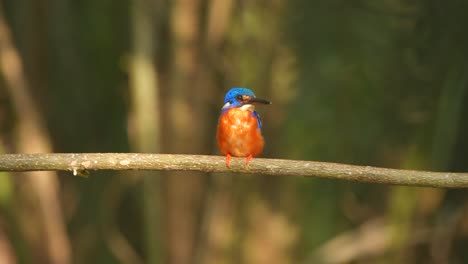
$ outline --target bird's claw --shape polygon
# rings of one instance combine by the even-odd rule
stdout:
[[[246,157],[244,168],[247,169],[249,169],[249,164],[250,160],[254,157],[253,156],[251,153],[250,155]]]
[[[253,157],[252,153],[251,155],[247,156],[245,162],[244,168],[247,169],[249,169],[249,163],[250,161]],[[231,168],[230,163],[232,155],[228,154],[226,156],[226,166],[229,168]]]
[[[226,166],[229,168],[231,168],[230,164],[231,156],[232,155],[228,154],[226,156]]]

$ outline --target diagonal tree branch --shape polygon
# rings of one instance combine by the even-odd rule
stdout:
[[[244,158],[232,158],[231,168],[226,168],[224,156],[167,154],[116,153],[53,154],[6,154],[0,155],[0,171],[72,171],[76,176],[81,171],[104,170],[162,170],[216,172],[230,172],[254,174],[314,177],[347,180],[360,182],[417,186],[425,186],[447,188],[468,188],[468,173],[436,172],[404,170],[321,162],[275,159],[254,158],[249,164],[248,169],[244,165]]]

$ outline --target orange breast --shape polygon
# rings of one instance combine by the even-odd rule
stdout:
[[[264,141],[256,119],[250,111],[245,111],[238,108],[231,108],[221,115],[218,123],[217,140],[220,151],[225,155],[229,154],[236,157],[246,157],[250,155],[255,156],[259,155],[263,151]]]

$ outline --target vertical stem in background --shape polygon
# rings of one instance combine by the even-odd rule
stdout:
[[[225,39],[226,31],[230,21],[231,21],[231,16],[233,4],[233,0],[212,0],[209,6],[208,19],[207,26],[206,41],[210,49],[219,49],[221,44]]]
[[[171,58],[170,76],[167,103],[167,125],[168,129],[167,146],[168,151],[172,153],[203,153],[208,150],[206,141],[208,137],[207,124],[208,116],[205,110],[211,98],[203,77],[200,73],[203,58],[200,54],[201,26],[201,14],[203,1],[197,0],[177,0],[171,2],[170,31],[172,38],[171,46],[173,51]],[[170,172],[165,179],[166,201],[167,245],[168,263],[179,264],[193,262],[197,237],[199,220],[204,177],[200,173],[186,172]]]
[[[408,250],[408,246],[413,240],[414,229],[416,221],[424,219],[417,219],[421,216],[421,211],[418,207],[418,197],[429,189],[404,186],[390,186],[388,213],[386,217],[388,224],[392,227],[388,230],[391,241],[389,254],[382,263],[411,263],[415,256],[412,250]],[[413,142],[409,147],[400,168],[405,169],[418,169],[427,168],[428,164],[428,156],[425,151],[426,141],[425,139],[426,129],[423,128],[413,136]]]
[[[17,117],[17,151],[23,153],[52,152],[52,148],[41,116],[33,98],[30,93],[27,83],[21,59],[18,51],[12,42],[10,33],[5,21],[2,8],[0,6],[0,64],[1,72],[7,84],[6,87],[14,106]],[[45,246],[49,258],[48,262],[52,263],[63,264],[70,263],[70,247],[60,206],[59,191],[58,180],[54,172],[37,172],[33,173],[25,173],[29,182],[36,193],[39,203],[41,221],[45,235],[44,239],[37,242],[45,244],[36,246]]]
[[[438,107],[437,118],[435,124],[435,131],[432,143],[432,153],[431,162],[433,170],[445,170],[449,169],[452,158],[457,137],[458,127],[461,121],[460,115],[462,111],[465,92],[468,80],[468,77],[465,65],[461,64],[455,64],[448,72],[448,76],[442,88]]]
[[[460,63],[453,63],[447,72],[447,76],[442,86],[439,99],[432,142],[431,157],[430,161],[432,170],[442,171],[451,169],[457,141],[459,130],[462,120],[463,103],[465,98],[468,81],[467,68],[464,61]],[[437,218],[430,247],[430,253],[433,259],[434,263],[449,263],[451,259],[454,245],[454,235],[457,231],[458,227],[458,223],[466,207],[463,203],[465,195],[461,195],[455,190],[450,190],[445,193],[444,201],[438,209],[440,213]],[[461,203],[457,205],[457,200]],[[464,58],[461,54],[460,58]]]
[[[132,129],[134,129],[131,140],[134,150],[138,152],[160,152],[160,119],[159,94],[157,73],[154,61],[155,41],[155,5],[154,1],[148,0],[134,0],[132,8],[132,26],[133,38],[132,57],[130,73],[130,80],[132,103]],[[143,181],[143,197],[144,229],[147,263],[159,263],[162,261],[160,245],[161,232],[160,227],[161,222],[159,217],[160,209],[159,205],[161,197],[159,187],[159,178],[154,175],[145,174]]]
[[[390,204],[388,209],[389,213],[387,218],[392,228],[389,229],[391,241],[390,250],[391,254],[384,263],[393,263],[412,262],[414,256],[406,254],[404,253],[408,253],[405,249],[412,237],[412,225],[415,213],[416,203],[417,191],[414,187],[400,186],[391,187]]]
[[[214,263],[234,263],[233,252],[236,230],[236,219],[238,215],[234,194],[235,193],[232,176],[228,174],[226,175],[209,175],[213,182],[212,187],[208,189],[203,201],[204,207],[201,224],[201,236],[196,248],[196,262],[209,264]],[[213,70],[216,72],[223,72],[222,66],[223,58],[221,51],[221,45],[225,42],[227,29],[232,19],[233,0],[212,0],[208,7],[206,31],[206,44],[205,48],[208,62],[209,64],[203,70]],[[218,89],[225,89],[228,87],[219,87]]]
[[[203,146],[203,142],[198,141],[194,142],[193,138],[201,135],[199,128],[203,127],[199,123],[204,121],[199,119],[197,106],[207,95],[203,93],[204,88],[199,85],[198,71],[198,66],[201,65],[199,53],[200,33],[200,0],[176,0],[173,4],[173,9],[171,17],[171,32],[173,36],[173,53],[171,73],[171,85],[169,95],[169,105],[168,103],[171,130],[171,134],[175,140],[172,141],[170,147],[172,152],[177,152],[190,149],[193,151],[198,146]]]
[[[23,249],[24,242],[19,240],[16,224],[10,224],[0,228],[0,263],[10,264],[31,262],[31,260],[26,258],[27,256]],[[8,172],[2,172],[0,175],[0,209],[4,214],[0,217],[0,221],[9,222],[14,222],[13,218],[13,214],[15,206],[13,199],[14,199],[14,184],[12,174]],[[0,144],[0,153],[4,154],[5,152],[4,147]],[[6,234],[5,230],[8,230],[8,235]]]
[[[274,102],[274,106],[259,109],[265,125],[262,129],[265,138],[266,144],[263,156],[267,157],[273,153],[279,153],[280,148],[279,139],[275,143],[274,138],[281,138],[280,132],[284,114],[282,106],[285,97],[273,97],[282,92],[287,94],[291,91],[286,78],[294,70],[286,65],[286,52],[279,52],[288,48],[282,40],[285,36],[282,30],[287,1],[241,1],[234,16],[232,29],[230,33],[230,45],[233,49],[232,67],[235,71],[236,85],[251,87],[259,96],[263,95]],[[249,200],[243,205],[241,218],[247,222],[239,240],[242,260],[248,263],[286,263],[292,261],[292,252],[297,243],[296,228],[291,220],[294,197],[288,190],[294,188],[290,181],[279,178],[272,179],[259,176],[248,180],[249,187],[242,196]]]
[[[430,167],[431,170],[445,170],[449,169],[452,154],[454,150],[458,129],[464,94],[467,83],[466,71],[464,67],[459,64],[449,70],[439,98],[439,106],[434,128],[434,135],[432,139],[431,157],[423,150],[426,142],[421,140],[413,145],[408,152],[405,163],[402,167],[404,169],[421,169]],[[403,186],[394,186],[392,190],[390,205],[390,217],[389,221],[393,224],[392,234],[392,249],[398,253],[393,255],[389,262],[394,263],[409,260],[408,250],[404,250],[408,243],[411,243],[413,223],[419,220],[420,212],[417,207],[419,201],[425,193],[431,190],[426,188],[418,188]],[[444,241],[434,240],[438,249],[443,248],[437,243],[442,243],[447,246],[451,241]],[[442,195],[443,190],[432,190],[430,196]],[[426,133],[426,128],[417,135],[416,139],[423,138]],[[459,212],[454,209],[454,213]]]

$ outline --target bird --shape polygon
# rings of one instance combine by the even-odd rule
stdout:
[[[247,88],[232,88],[225,94],[224,103],[222,107],[218,122],[217,131],[217,141],[220,152],[226,156],[226,166],[230,168],[230,164],[231,156],[238,157],[246,157],[245,166],[247,167],[250,160],[254,157],[262,153],[264,146],[264,140],[261,132],[262,122],[259,115],[255,110],[255,105],[270,105],[270,101],[256,97],[253,91]]]

